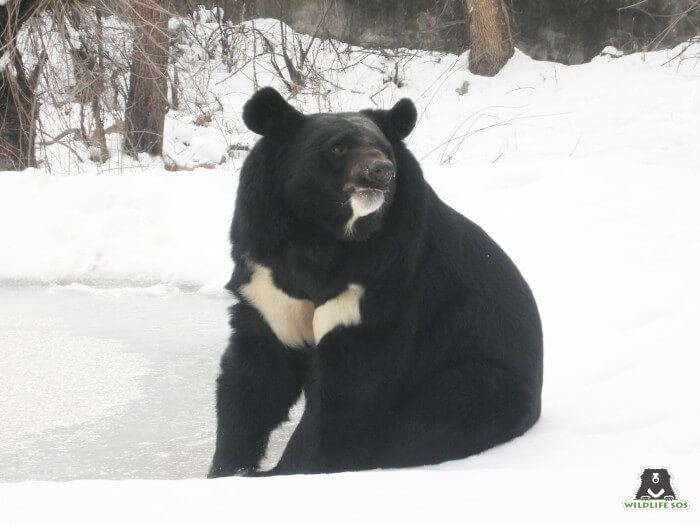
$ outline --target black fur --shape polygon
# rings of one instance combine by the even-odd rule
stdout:
[[[408,99],[400,99],[389,113],[389,122],[396,131],[400,139],[402,139],[408,136],[415,126],[417,118],[417,112],[413,103]]]
[[[273,474],[314,473],[431,464],[472,455],[521,435],[539,419],[542,378],[542,334],[537,308],[529,288],[509,258],[482,229],[443,203],[424,180],[419,164],[402,142],[416,123],[416,107],[406,98],[389,111],[367,110],[359,113],[300,115],[269,87],[257,93],[245,106],[244,117],[249,128],[264,135],[249,154],[242,169],[231,233],[235,268],[229,287],[240,301],[231,308],[232,336],[222,359],[217,391],[217,441],[210,477],[256,473],[271,431],[287,418],[288,410],[303,391],[307,400],[304,414]],[[270,268],[276,285],[291,297],[311,300],[317,308],[355,282],[366,289],[360,304],[362,322],[358,326],[337,326],[312,347],[288,348],[277,339],[259,312],[241,294],[239,289],[251,279],[250,260]],[[386,203],[376,212],[358,219],[352,237],[343,228],[352,214],[342,187],[366,155],[383,155],[396,166],[396,175],[386,193]]]
[[[267,87],[262,89],[255,94],[253,103],[248,103],[244,108],[243,115],[243,119],[246,125],[254,132],[263,135],[277,135],[281,136],[290,131],[286,128],[293,126],[302,120],[303,116],[296,110],[290,106],[278,92],[271,88]]]

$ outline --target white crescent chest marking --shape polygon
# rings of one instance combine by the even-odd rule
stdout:
[[[325,335],[337,326],[352,326],[361,324],[360,301],[364,292],[364,288],[357,284],[349,284],[347,289],[334,298],[327,301],[323,304],[315,309],[313,320],[313,333],[317,343]]]
[[[661,496],[665,491],[662,487],[658,492],[658,493],[653,492],[651,488],[650,487],[647,491],[648,494],[655,498],[657,498]]]
[[[346,290],[315,309],[312,301],[292,298],[276,286],[270,269],[257,263],[247,263],[252,271],[251,280],[239,288],[239,292],[253,307],[257,309],[280,342],[291,347],[300,347],[306,344],[315,345],[329,332],[337,326],[352,326],[361,324],[360,301],[364,293],[364,288],[358,284],[350,283]]]
[[[246,284],[240,287],[239,291],[248,302],[258,310],[278,339],[284,344],[291,347],[302,347],[304,343],[315,344],[312,326],[312,321],[314,313],[314,306],[312,301],[292,298],[275,286],[270,268],[254,263],[248,263],[253,272],[250,281]]]

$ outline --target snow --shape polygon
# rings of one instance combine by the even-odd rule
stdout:
[[[584,523],[699,523],[700,424],[697,413],[700,336],[697,332],[700,254],[700,151],[697,146],[697,122],[700,115],[700,43],[688,42],[668,51],[622,56],[610,48],[587,65],[571,66],[535,61],[518,52],[495,78],[477,77],[466,71],[467,57],[402,50],[380,54],[353,48],[346,55],[314,46],[328,84],[310,86],[291,102],[307,112],[389,106],[401,97],[411,97],[418,106],[420,122],[408,141],[436,192],[449,204],[484,227],[514,259],[533,288],[542,314],[545,337],[545,384],[542,420],[522,438],[472,458],[426,468],[287,478],[202,480],[214,445],[213,390],[218,361],[228,336],[226,309],[232,299],[220,290],[230,274],[228,230],[244,149],[256,140],[240,121],[240,110],[253,88],[252,63],[233,76],[222,64],[199,78],[200,85],[185,92],[182,109],[168,113],[165,156],[186,171],[165,171],[162,163],[143,157],[137,163],[115,155],[107,165],[75,164],[67,149],[51,146],[45,169],[0,175],[0,480],[0,524],[161,522],[184,523],[245,519],[312,523],[517,521]],[[689,509],[625,510],[622,502],[633,497],[642,468],[667,466],[679,499],[689,501]],[[295,421],[275,433],[268,465],[274,464]],[[268,62],[257,63],[258,83],[283,87]],[[183,43],[182,67],[202,64],[200,49]],[[255,21],[275,43],[274,21]],[[198,32],[217,24],[203,10]],[[383,79],[398,71],[401,87]]]
[[[193,172],[166,172],[162,170],[145,173],[56,176],[38,170],[3,174],[0,178],[0,220],[4,225],[21,224],[21,228],[4,227],[0,236],[0,253],[4,253],[0,263],[0,283],[26,283],[39,284],[80,282],[84,284],[113,285],[146,285],[169,283],[185,288],[210,286],[219,289],[228,281],[232,268],[229,255],[228,232],[235,197],[236,179],[229,173],[201,169]]]
[[[698,514],[693,510],[624,510],[620,498],[631,499],[630,479],[613,469],[536,472],[542,476],[552,476],[546,488],[533,482],[533,472],[516,469],[491,470],[473,469],[468,472],[396,471],[342,474],[330,476],[298,476],[294,478],[202,480],[148,482],[140,481],[119,482],[107,481],[97,483],[82,481],[64,484],[34,483],[32,489],[46,496],[39,506],[24,485],[10,485],[6,489],[8,516],[21,509],[22,521],[2,521],[11,525],[18,523],[39,525],[46,516],[58,511],[71,517],[62,523],[102,523],[106,525],[129,523],[164,523],[164,517],[176,517],[177,523],[202,523],[233,522],[253,520],[260,523],[417,523],[510,523],[521,520],[527,523],[569,523],[573,524],[610,523],[692,523]],[[621,487],[625,487],[619,497],[612,495]]]

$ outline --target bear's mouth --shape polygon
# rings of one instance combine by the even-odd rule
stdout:
[[[347,183],[342,189],[351,196],[357,196],[364,200],[372,200],[382,198],[385,193],[389,191],[389,183],[383,185],[377,184],[358,185],[353,183]]]
[[[366,187],[357,188],[352,191],[352,195],[356,196],[364,201],[371,202],[376,200],[383,199],[386,190],[376,188]]]
[[[384,204],[386,200],[385,195],[389,190],[389,185],[382,185],[370,183],[364,186],[364,180],[362,186],[355,183],[348,183],[342,188],[349,197],[348,202],[352,210],[352,216],[347,227],[351,229],[356,219],[373,213],[380,209]]]

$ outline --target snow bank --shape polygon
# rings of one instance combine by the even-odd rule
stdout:
[[[145,173],[57,176],[38,171],[0,174],[0,283],[80,283],[101,286],[147,286],[160,283],[171,283],[183,289],[210,287],[220,289],[227,281],[232,268],[229,253],[228,233],[235,196],[236,177],[222,171],[167,172],[161,169]]]

